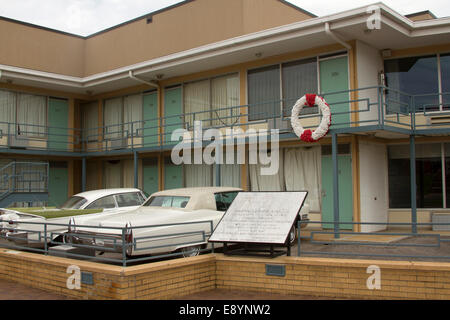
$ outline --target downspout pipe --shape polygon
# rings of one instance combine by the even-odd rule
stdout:
[[[134,75],[132,70],[129,70],[129,74],[128,72],[130,78],[139,82],[146,84],[155,88],[159,89],[159,85],[153,82],[144,80],[139,78]]]
[[[352,47],[347,43],[343,40],[339,38],[339,36],[335,34],[335,33],[331,31],[330,26],[328,22],[326,22],[325,25],[325,30],[326,34],[336,41],[337,42],[349,50],[352,50]]]

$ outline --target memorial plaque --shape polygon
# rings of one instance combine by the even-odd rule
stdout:
[[[285,244],[290,230],[297,218],[301,208],[307,195],[307,191],[301,191],[299,192],[240,192],[236,197],[226,212],[209,239],[210,242],[250,243],[257,243],[279,245]]]

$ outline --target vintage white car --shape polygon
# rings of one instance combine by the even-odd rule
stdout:
[[[229,187],[201,187],[199,188],[187,188],[167,190],[155,193],[138,209],[107,217],[77,217],[71,218],[70,225],[68,232],[70,240],[73,244],[80,244],[93,246],[99,251],[120,252],[128,256],[153,255],[171,252],[179,252],[184,256],[195,256],[208,246],[208,239],[230,205],[241,189]],[[305,215],[299,219],[308,219]]]
[[[25,213],[17,210],[4,209],[0,209],[0,218],[1,234],[9,240],[17,244],[40,247],[44,244],[46,238],[48,243],[53,240],[59,242],[63,242],[64,238],[63,233],[67,231],[67,226],[71,218],[75,213],[77,216],[104,217],[135,209],[142,205],[147,198],[145,194],[140,190],[135,188],[113,188],[88,191],[77,194],[71,197],[62,205],[58,208],[53,209],[43,208],[28,210],[24,208]]]

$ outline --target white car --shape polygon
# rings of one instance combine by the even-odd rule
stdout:
[[[42,246],[47,238],[47,242],[54,240],[61,243],[64,239],[63,233],[67,230],[67,226],[72,216],[63,214],[66,210],[74,210],[93,209],[94,213],[85,214],[81,211],[76,212],[85,216],[103,219],[111,215],[117,214],[125,211],[134,210],[144,203],[147,197],[141,190],[134,188],[115,188],[113,189],[104,189],[88,191],[77,194],[71,197],[62,205],[58,208],[54,209],[45,209],[27,210],[27,213],[8,209],[0,209],[1,214],[0,219],[1,233],[9,240],[18,244],[30,246]],[[55,218],[46,218],[42,216],[44,212],[48,215],[54,213]]]
[[[119,252],[128,256],[153,255],[170,252],[180,252],[184,256],[195,256],[207,247],[209,237],[236,196],[243,189],[228,187],[205,187],[201,188],[187,188],[167,190],[155,193],[138,209],[105,218],[81,217],[71,217],[69,232],[70,240],[73,244],[93,245],[97,251],[114,252]]]

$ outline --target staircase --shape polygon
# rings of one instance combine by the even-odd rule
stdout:
[[[13,161],[0,169],[0,208],[6,208],[11,204],[17,202],[41,202],[48,201],[48,177],[49,167],[48,163],[28,162],[19,162]]]

